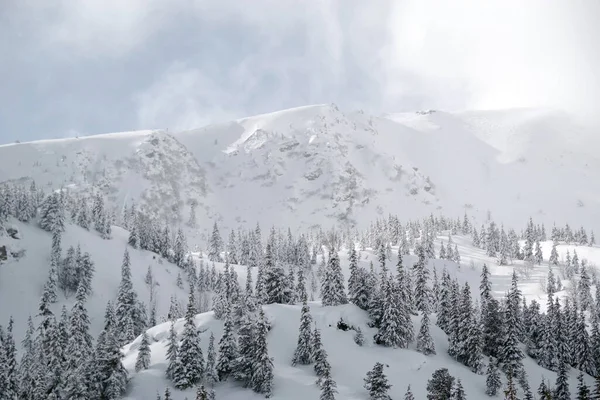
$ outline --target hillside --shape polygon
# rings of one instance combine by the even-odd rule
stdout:
[[[224,229],[251,226],[258,220],[269,226],[285,218],[294,227],[365,225],[379,215],[392,211],[417,217],[439,212],[460,217],[465,212],[482,219],[490,209],[496,218],[512,225],[522,224],[530,215],[547,224],[568,222],[575,225],[600,223],[600,184],[592,175],[600,165],[599,157],[591,151],[590,134],[566,116],[551,110],[513,110],[454,113],[428,112],[371,116],[361,112],[343,112],[334,105],[316,105],[281,111],[183,132],[143,131],[5,145],[0,146],[0,181],[27,181],[31,179],[46,190],[64,187],[84,193],[100,190],[109,200],[118,218],[123,207],[134,202],[175,226],[187,223],[194,203],[199,230],[188,230],[202,242],[212,221],[218,221]]]

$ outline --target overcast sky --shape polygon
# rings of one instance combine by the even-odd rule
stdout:
[[[599,110],[600,75],[600,0],[375,0],[168,0],[0,0],[0,143],[148,128],[186,129],[248,115],[314,103],[336,103],[344,109],[361,109],[377,113],[433,108],[450,110],[544,105],[564,108],[589,118]]]

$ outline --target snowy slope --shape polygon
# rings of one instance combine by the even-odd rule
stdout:
[[[120,270],[125,249],[130,253],[133,286],[142,302],[148,304],[150,297],[150,290],[144,279],[150,265],[156,280],[161,285],[156,289],[157,315],[167,316],[170,296],[175,294],[184,305],[187,298],[187,290],[179,289],[176,285],[176,279],[180,269],[150,252],[133,249],[127,246],[128,232],[117,227],[113,227],[113,238],[105,241],[97,234],[74,225],[68,225],[62,237],[63,258],[68,247],[80,245],[82,252],[89,252],[92,260],[95,264],[95,272],[92,284],[93,292],[86,304],[91,322],[91,333],[95,338],[103,327],[104,311],[109,300],[114,303],[121,277]],[[51,234],[34,225],[11,221],[11,225],[19,231],[20,239],[16,240],[0,235],[0,246],[5,244],[16,249],[25,249],[25,255],[18,260],[12,260],[0,265],[0,324],[5,325],[12,314],[15,321],[15,337],[21,340],[27,327],[27,318],[38,314],[38,304],[50,266]],[[59,318],[62,305],[66,305],[69,312],[75,301],[74,295],[66,299],[62,291],[58,291],[58,302],[51,307],[55,315]]]
[[[393,386],[389,394],[395,399],[402,398],[409,383],[416,398],[425,398],[427,381],[437,368],[448,368],[451,375],[462,380],[468,399],[488,398],[485,394],[485,375],[476,375],[467,368],[453,360],[447,353],[448,343],[446,335],[432,322],[431,330],[437,354],[433,356],[425,356],[415,351],[415,342],[407,349],[392,349],[374,345],[372,339],[376,331],[367,326],[369,319],[365,312],[352,305],[324,307],[318,302],[311,302],[311,313],[316,324],[322,331],[323,342],[332,366],[332,374],[338,385],[340,399],[364,399],[368,397],[363,387],[363,378],[376,362],[381,362],[389,366],[385,371]],[[300,318],[300,305],[265,305],[264,310],[273,327],[268,336],[269,353],[274,359],[275,384],[273,400],[317,399],[319,395],[312,366],[291,367],[291,360],[296,343]],[[193,390],[177,391],[164,376],[167,363],[165,357],[170,323],[164,323],[148,330],[152,353],[150,370],[134,373],[134,366],[141,337],[123,349],[126,355],[124,363],[132,375],[131,389],[127,399],[149,398],[167,387],[171,388],[174,399],[181,400],[193,397]],[[437,260],[430,261],[430,270],[434,265],[440,273],[445,266],[461,283],[468,282],[477,299],[482,263],[486,262],[491,267],[493,295],[501,298],[510,286],[513,268],[520,266],[498,266],[480,250],[472,247],[469,238],[453,236],[464,261],[460,268],[452,262]],[[541,279],[545,280],[548,267],[545,262],[542,266],[536,266],[530,277],[521,276],[519,286],[528,302],[535,299],[545,308],[546,297],[538,285]],[[195,322],[201,334],[202,347],[206,357],[210,332],[214,334],[217,343],[222,333],[223,324],[210,313],[197,315]],[[227,382],[216,386],[217,398],[226,398],[231,400],[260,399],[264,397],[242,388],[235,383]],[[524,363],[531,387],[535,389],[541,382],[542,378],[554,384],[556,373],[542,368],[531,358],[526,357]],[[353,340],[353,331],[344,332],[335,328],[341,317],[349,324],[362,329],[366,339],[364,347],[357,346]],[[577,247],[577,251],[592,264],[600,262],[600,247]],[[377,265],[376,255],[369,250],[361,253],[360,263],[367,269],[371,260]],[[578,370],[569,372],[571,392],[576,391]],[[341,256],[344,273],[348,276],[348,260],[342,251]],[[576,246],[559,246],[559,253],[562,257]],[[179,335],[183,330],[184,320],[180,320],[174,325]],[[412,317],[415,333],[419,328],[419,317]],[[407,256],[404,261],[409,265],[417,260],[414,256]],[[587,375],[587,384],[593,385],[593,378]],[[395,265],[395,256],[388,262]],[[564,296],[566,292],[559,292],[558,296]],[[547,242],[544,246],[549,247],[552,242]]]
[[[253,225],[258,219],[267,226],[284,220],[292,226],[366,224],[378,215],[392,210],[402,216],[418,217],[440,210],[447,215],[462,215],[465,209],[474,217],[484,217],[489,208],[506,224],[521,225],[532,215],[540,222],[597,225],[600,221],[600,182],[592,176],[600,166],[600,161],[593,153],[589,133],[562,114],[549,110],[515,110],[450,113],[441,112],[396,114],[376,118],[361,112],[343,112],[334,105],[315,105],[266,114],[183,132],[145,131],[7,145],[0,146],[0,181],[25,181],[32,178],[45,189],[67,186],[81,191],[101,190],[111,202],[117,214],[124,205],[135,201],[149,211],[177,225],[188,221],[191,202],[197,202],[198,229],[188,233],[201,243],[213,221],[218,219],[225,230],[242,225]]]

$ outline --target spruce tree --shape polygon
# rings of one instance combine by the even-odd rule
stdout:
[[[427,312],[422,314],[421,325],[417,339],[417,350],[425,355],[435,355],[436,353],[434,343],[429,330],[429,317]]]
[[[514,384],[512,370],[507,373],[507,385],[504,391],[505,396],[505,400],[519,400],[517,396],[517,389]]]
[[[133,291],[133,287],[131,277],[131,271],[129,254],[126,248],[124,255],[123,262],[121,268],[121,281],[119,287],[117,298],[115,311],[117,328],[119,344],[123,345],[135,339],[134,325],[133,316],[135,304],[135,295]]]
[[[322,344],[320,331],[315,327],[313,335],[313,345],[312,343],[313,350],[314,370],[318,378],[317,380],[317,384],[321,385],[322,380],[325,376],[326,372],[330,370],[331,367],[328,361],[328,357],[327,353]]]
[[[217,373],[220,381],[225,381],[234,372],[235,362],[238,356],[238,352],[233,323],[232,314],[230,310],[227,314],[225,319],[223,333],[219,343],[219,355],[216,367]]]
[[[384,366],[382,363],[377,362],[374,366],[372,370],[368,372],[364,381],[364,385],[365,389],[369,392],[369,398],[372,400],[392,400],[388,393],[389,389],[393,386],[389,382],[383,370]]]
[[[338,392],[336,383],[333,379],[331,373],[330,367],[323,372],[322,382],[320,386],[321,386],[321,392],[319,400],[335,400],[335,396]]]
[[[364,335],[360,327],[356,327],[356,332],[353,338],[355,343],[359,346],[363,346],[364,344]]]
[[[213,230],[211,236],[209,240],[209,244],[208,257],[210,261],[218,262],[221,261],[221,255],[223,244],[222,239],[220,235],[218,227],[216,221],[213,226]]]
[[[568,369],[567,365],[565,361],[561,359],[558,368],[558,374],[555,387],[553,400],[570,400],[570,394],[568,378]]]
[[[13,319],[11,315],[6,334],[1,335],[1,326],[0,329],[0,373],[2,373],[2,377],[0,379],[0,397],[9,400],[18,399],[19,389],[19,371],[17,367],[16,348],[13,335]]]
[[[500,376],[496,361],[493,357],[491,357],[488,366],[486,374],[487,375],[486,380],[486,394],[490,396],[496,396],[498,392],[502,385]]]
[[[577,288],[579,299],[579,303],[582,311],[592,310],[593,305],[593,301],[591,293],[591,280],[587,270],[586,264],[582,262],[580,272],[580,277]]]
[[[288,284],[286,274],[281,264],[274,259],[273,246],[269,243],[266,248],[265,261],[264,288],[267,304],[276,303],[284,304],[288,302],[288,295],[287,288]]]
[[[253,370],[253,363],[255,355],[256,324],[252,315],[249,314],[247,310],[244,310],[239,322],[238,337],[238,356],[235,362],[235,367],[234,378],[244,383],[243,384],[247,387],[250,383]]]
[[[592,399],[590,390],[586,384],[584,380],[583,374],[581,371],[578,375],[577,400],[588,400]]]
[[[405,400],[415,400],[415,398],[411,390],[411,385],[409,385],[405,394],[404,399]]]
[[[295,366],[298,364],[305,365],[312,363],[313,359],[312,358],[312,317],[310,313],[310,309],[305,300],[301,312],[299,332],[297,345],[292,360],[292,365]]]
[[[416,274],[415,291],[414,295],[416,308],[423,313],[429,312],[430,309],[429,304],[429,299],[430,295],[427,281],[428,281],[429,272],[426,265],[426,256],[424,246],[419,246],[417,249],[418,260],[414,267],[414,270]]]
[[[344,279],[336,249],[332,247],[330,251],[329,259],[321,287],[321,298],[323,306],[333,306],[349,303],[345,292]]]
[[[540,400],[552,400],[552,391],[546,384],[545,380],[543,378],[542,381],[539,386],[537,392],[539,396],[540,394]]]
[[[142,335],[142,340],[138,352],[135,365],[135,371],[137,372],[148,369],[150,365],[150,359],[151,353],[148,336],[145,331]]]
[[[175,371],[177,370],[178,354],[178,343],[177,334],[174,325],[174,321],[172,321],[170,325],[168,342],[166,356],[168,363],[166,370],[166,376],[170,379],[174,379]]]
[[[107,309],[107,314],[108,318],[105,322],[105,327],[98,338],[96,350],[96,364],[98,380],[100,383],[100,391],[102,399],[117,399],[125,392],[128,381],[128,374],[122,363],[123,355],[120,350],[120,345],[116,337],[116,331],[118,327],[112,319],[110,305]]]
[[[191,286],[188,301],[188,305],[185,320],[184,329],[178,351],[179,366],[174,374],[173,379],[175,386],[179,389],[186,389],[195,385],[202,380],[204,373],[204,358],[200,342],[200,337],[194,321],[195,315],[195,309],[194,288]]]
[[[460,379],[458,379],[456,384],[454,388],[453,388],[451,400],[466,400],[466,395]]]
[[[447,400],[451,399],[452,390],[454,383],[455,378],[451,376],[446,368],[442,368],[437,370],[433,373],[431,378],[427,384],[427,400]]]
[[[508,295],[504,323],[505,327],[503,345],[499,355],[499,358],[502,363],[505,372],[511,371],[515,374],[519,374],[523,370],[522,361],[524,357],[519,345],[520,318],[519,313],[520,299],[521,293],[518,287],[516,274],[513,270],[512,285]]]
[[[205,375],[205,379],[206,383],[212,387],[219,381],[219,377],[216,368],[217,357],[216,355],[214,343],[214,336],[212,332],[209,340],[209,344],[207,358],[206,368]]]
[[[250,385],[255,392],[264,394],[268,399],[272,394],[274,376],[273,369],[273,359],[269,357],[267,345],[268,324],[265,317],[264,313],[261,308],[259,314],[259,318],[256,327],[256,336],[254,346],[253,373],[251,379]]]

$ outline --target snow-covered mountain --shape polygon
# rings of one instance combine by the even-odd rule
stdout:
[[[267,114],[183,132],[143,131],[5,145],[0,146],[0,182],[33,180],[44,189],[66,187],[86,192],[100,189],[111,202],[118,217],[120,208],[133,201],[178,226],[189,219],[192,204],[197,203],[196,212],[199,227],[209,227],[215,219],[226,229],[253,224],[258,220],[269,226],[283,220],[293,226],[366,224],[379,214],[394,211],[402,215],[422,216],[438,210],[447,215],[462,215],[465,210],[471,215],[482,217],[491,209],[496,219],[520,225],[531,215],[541,222],[578,224],[600,223],[600,182],[593,176],[600,166],[590,134],[562,113],[551,110],[524,109],[454,113],[426,112],[395,114],[377,117],[360,112],[343,112],[334,105],[314,105]]]

